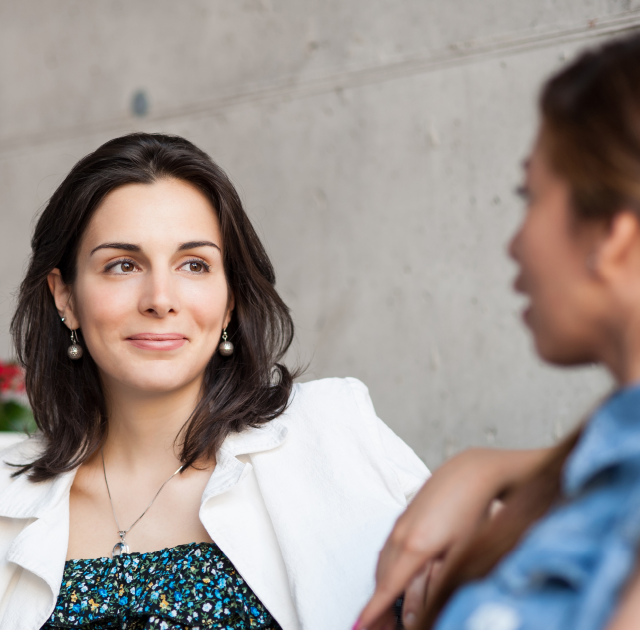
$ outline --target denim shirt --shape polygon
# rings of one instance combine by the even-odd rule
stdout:
[[[614,393],[593,415],[564,467],[562,482],[562,498],[558,505],[532,527],[514,550],[503,559],[488,577],[462,587],[449,602],[435,626],[436,630],[595,630],[606,628],[627,581],[635,566],[640,536],[640,385]]]

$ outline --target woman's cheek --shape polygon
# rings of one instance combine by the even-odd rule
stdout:
[[[224,323],[225,306],[216,302],[207,308],[201,304],[196,304],[190,309],[190,318],[202,334],[218,334]]]
[[[137,312],[137,303],[135,287],[118,285],[107,283],[99,283],[95,282],[92,287],[89,283],[78,292],[79,298],[79,318],[81,327],[85,330],[98,328],[107,331],[127,324],[127,320]]]
[[[209,283],[202,283],[194,286],[186,287],[181,300],[183,310],[188,310],[191,317],[198,327],[204,330],[212,328],[218,329],[222,325],[226,312],[228,300],[228,292],[226,281],[216,280],[215,282]]]

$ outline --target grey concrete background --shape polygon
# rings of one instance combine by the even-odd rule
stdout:
[[[581,48],[640,25],[640,0],[300,0],[74,1],[0,0],[0,356],[11,356],[8,329],[14,293],[25,267],[33,218],[75,161],[110,137],[137,129],[183,134],[209,152],[231,175],[273,258],[281,292],[292,308],[299,332],[291,360],[311,363],[306,378],[352,375],[367,382],[379,413],[432,467],[468,444],[531,446],[549,443],[568,430],[610,384],[597,368],[567,372],[543,366],[535,359],[518,314],[521,303],[509,290],[514,272],[504,248],[522,213],[513,191],[536,126],[536,96],[541,80]],[[131,108],[137,92],[144,92],[149,111],[137,117]]]

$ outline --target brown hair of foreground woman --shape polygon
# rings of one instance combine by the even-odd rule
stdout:
[[[32,257],[19,293],[12,331],[18,358],[26,370],[26,389],[45,447],[38,459],[18,469],[16,474],[27,473],[33,481],[47,480],[81,465],[102,443],[107,427],[106,407],[97,367],[88,351],[79,361],[68,360],[69,330],[60,321],[46,278],[53,268],[59,268],[65,285],[74,283],[78,247],[96,209],[110,192],[129,183],[150,184],[162,179],[174,179],[191,184],[209,200],[217,212],[224,246],[224,269],[228,286],[236,301],[227,333],[235,348],[233,356],[225,358],[216,352],[211,358],[204,377],[203,396],[182,430],[181,458],[185,469],[198,461],[212,458],[227,435],[266,422],[280,415],[289,401],[294,375],[279,362],[293,340],[294,328],[288,309],[275,290],[275,272],[227,175],[202,151],[185,139],[168,135],[136,133],[109,141],[77,163],[51,198],[38,220],[32,240]]]
[[[550,79],[543,89],[540,102],[542,121],[539,143],[552,169],[570,185],[571,207],[577,225],[595,224],[606,225],[622,210],[631,210],[640,215],[640,35],[606,44],[602,48],[584,53],[577,60]],[[576,443],[581,432],[576,431],[554,448],[548,458],[538,471],[509,494],[504,508],[495,519],[486,523],[456,555],[448,559],[419,627],[429,629],[454,592],[464,584],[487,575],[508,552],[512,550],[532,523],[544,515],[559,498],[561,474],[566,460]]]

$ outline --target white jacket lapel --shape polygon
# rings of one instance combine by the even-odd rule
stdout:
[[[0,517],[4,517],[2,527],[9,529],[22,529],[14,538],[6,537],[11,543],[4,552],[5,564],[0,579],[7,584],[7,590],[3,591],[1,627],[5,630],[40,627],[52,612],[60,588],[68,546],[69,528],[69,493],[75,474],[75,469],[49,482],[33,483],[24,475],[10,480],[0,493]],[[15,453],[17,461],[38,447],[37,440],[26,440]]]
[[[247,454],[277,448],[286,438],[287,429],[275,420],[263,427],[251,429],[229,437],[218,454],[216,467],[204,493],[200,514],[201,520],[211,537],[232,562],[242,577],[284,630],[298,630],[299,626],[289,592],[287,574],[269,516],[261,496],[250,458]]]
[[[2,628],[29,628],[40,627],[47,619],[53,610],[61,585],[67,551],[69,530],[69,514],[68,501],[61,501],[55,507],[23,529],[9,549],[6,558],[8,562],[12,562],[24,568],[2,619]]]

